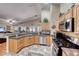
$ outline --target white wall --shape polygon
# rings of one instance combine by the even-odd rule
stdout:
[[[50,10],[42,10],[41,15],[41,20],[43,23],[43,19],[46,18],[47,18],[50,23],[51,18],[50,15]]]
[[[56,24],[56,22],[55,22],[60,12],[60,5],[53,5],[52,3],[51,7],[50,12],[51,10],[51,18],[52,24]]]

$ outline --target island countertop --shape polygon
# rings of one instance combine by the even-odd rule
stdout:
[[[26,36],[30,37],[31,36],[54,36],[49,34],[48,35],[44,34],[34,33],[19,33],[21,34],[16,35],[18,34],[12,35],[10,35],[9,38],[13,38],[16,39]]]
[[[43,36],[43,37],[48,36],[52,36],[53,38],[53,35],[49,35],[48,33],[48,35],[44,34],[32,33],[28,33],[22,32],[24,33],[10,33],[2,34],[1,33],[0,38],[7,38],[7,36],[10,40],[10,38],[15,39],[16,39],[27,36],[29,37],[32,36],[40,36],[38,37]]]

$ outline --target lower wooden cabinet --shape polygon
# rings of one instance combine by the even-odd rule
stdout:
[[[24,38],[24,46],[28,46],[34,44],[39,44],[39,36],[27,36],[25,37]]]
[[[35,44],[39,44],[39,36],[35,36]]]
[[[9,43],[9,52],[15,54],[19,51],[24,47],[35,44],[39,44],[39,36],[35,35],[36,36],[27,36],[16,38],[10,38]],[[52,37],[50,36],[46,36],[46,43],[47,45],[51,45],[52,43]]]
[[[11,38],[9,41],[9,52],[13,53],[14,55],[16,53],[24,47],[27,46],[32,45],[36,43],[38,44],[38,37],[36,36],[24,36],[26,37],[15,38]]]
[[[20,48],[24,47],[24,37],[22,37],[18,39],[17,42],[17,43],[19,47]]]
[[[30,44],[29,37],[27,36],[25,37],[24,38],[24,46],[29,46]]]
[[[10,39],[9,42],[9,52],[13,54],[18,53],[16,52],[21,49],[19,47],[18,44],[19,46],[18,39]]]
[[[22,37],[20,38],[13,38],[9,40],[9,52],[14,54],[18,52],[18,51],[24,47],[24,38]]]
[[[34,44],[34,36],[30,36],[29,39],[29,41],[30,45]]]
[[[52,37],[51,36],[47,36],[46,39],[46,43],[49,47],[52,43]]]

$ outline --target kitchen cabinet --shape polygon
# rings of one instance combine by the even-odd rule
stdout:
[[[24,37],[20,37],[22,38],[19,38],[17,42],[19,47],[19,48],[23,48],[24,46]]]
[[[35,44],[39,44],[39,36],[35,36]]]
[[[14,38],[10,38],[9,43],[9,51],[15,54],[16,53],[22,49],[23,47],[35,44],[36,43],[38,42],[36,39],[36,42],[35,41],[35,36],[22,36],[24,37]],[[36,38],[37,39],[37,36]]]
[[[28,36],[24,38],[25,42],[25,46],[28,46],[34,44],[39,44],[39,40],[37,39],[40,37],[36,36]]]
[[[75,32],[78,33],[79,33],[79,22],[78,24],[79,20],[79,4],[76,4],[73,8],[73,16],[75,19]]]
[[[74,17],[73,16],[73,8],[70,9],[62,15],[60,16],[59,17],[59,22],[58,20],[59,24],[59,31],[64,31],[64,25],[67,19]]]
[[[34,44],[34,36],[30,36],[29,39],[29,41],[30,45]]]
[[[27,36],[25,37],[24,38],[24,46],[29,46],[30,44],[29,37]]]
[[[65,16],[64,14],[59,17],[58,26],[57,26],[59,29],[59,31],[63,31],[64,30],[64,26]]]
[[[9,43],[9,52],[13,54],[16,54],[18,52],[24,47],[35,44],[39,44],[39,36],[37,35],[32,35],[28,36],[24,36],[16,38],[17,37],[13,38],[10,38]],[[46,38],[45,42],[49,47],[52,43],[52,36],[47,35],[46,37],[45,35],[45,40]]]
[[[14,53],[12,54],[16,53],[24,47],[24,38],[22,37],[20,38],[11,38],[9,41],[9,52]]]
[[[67,19],[73,17],[73,9],[72,8],[68,10],[65,14],[65,19]]]
[[[59,31],[59,17],[57,17],[56,22],[56,30]]]
[[[46,45],[50,46],[52,43],[52,37],[51,36],[47,36],[46,39]]]
[[[77,32],[79,32],[79,22],[78,24],[79,20],[79,4],[76,8],[76,10],[77,14],[76,12],[77,17],[76,15],[77,23]]]
[[[19,49],[16,47],[18,47],[17,44],[17,40],[15,39],[10,39],[9,42],[9,52],[13,54],[17,52]]]
[[[62,21],[64,21],[65,17],[64,13],[63,16],[62,14],[59,18],[60,23]]]

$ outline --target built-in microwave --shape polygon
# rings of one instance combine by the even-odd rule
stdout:
[[[65,21],[64,26],[64,31],[70,32],[74,32],[74,18],[69,18]]]

